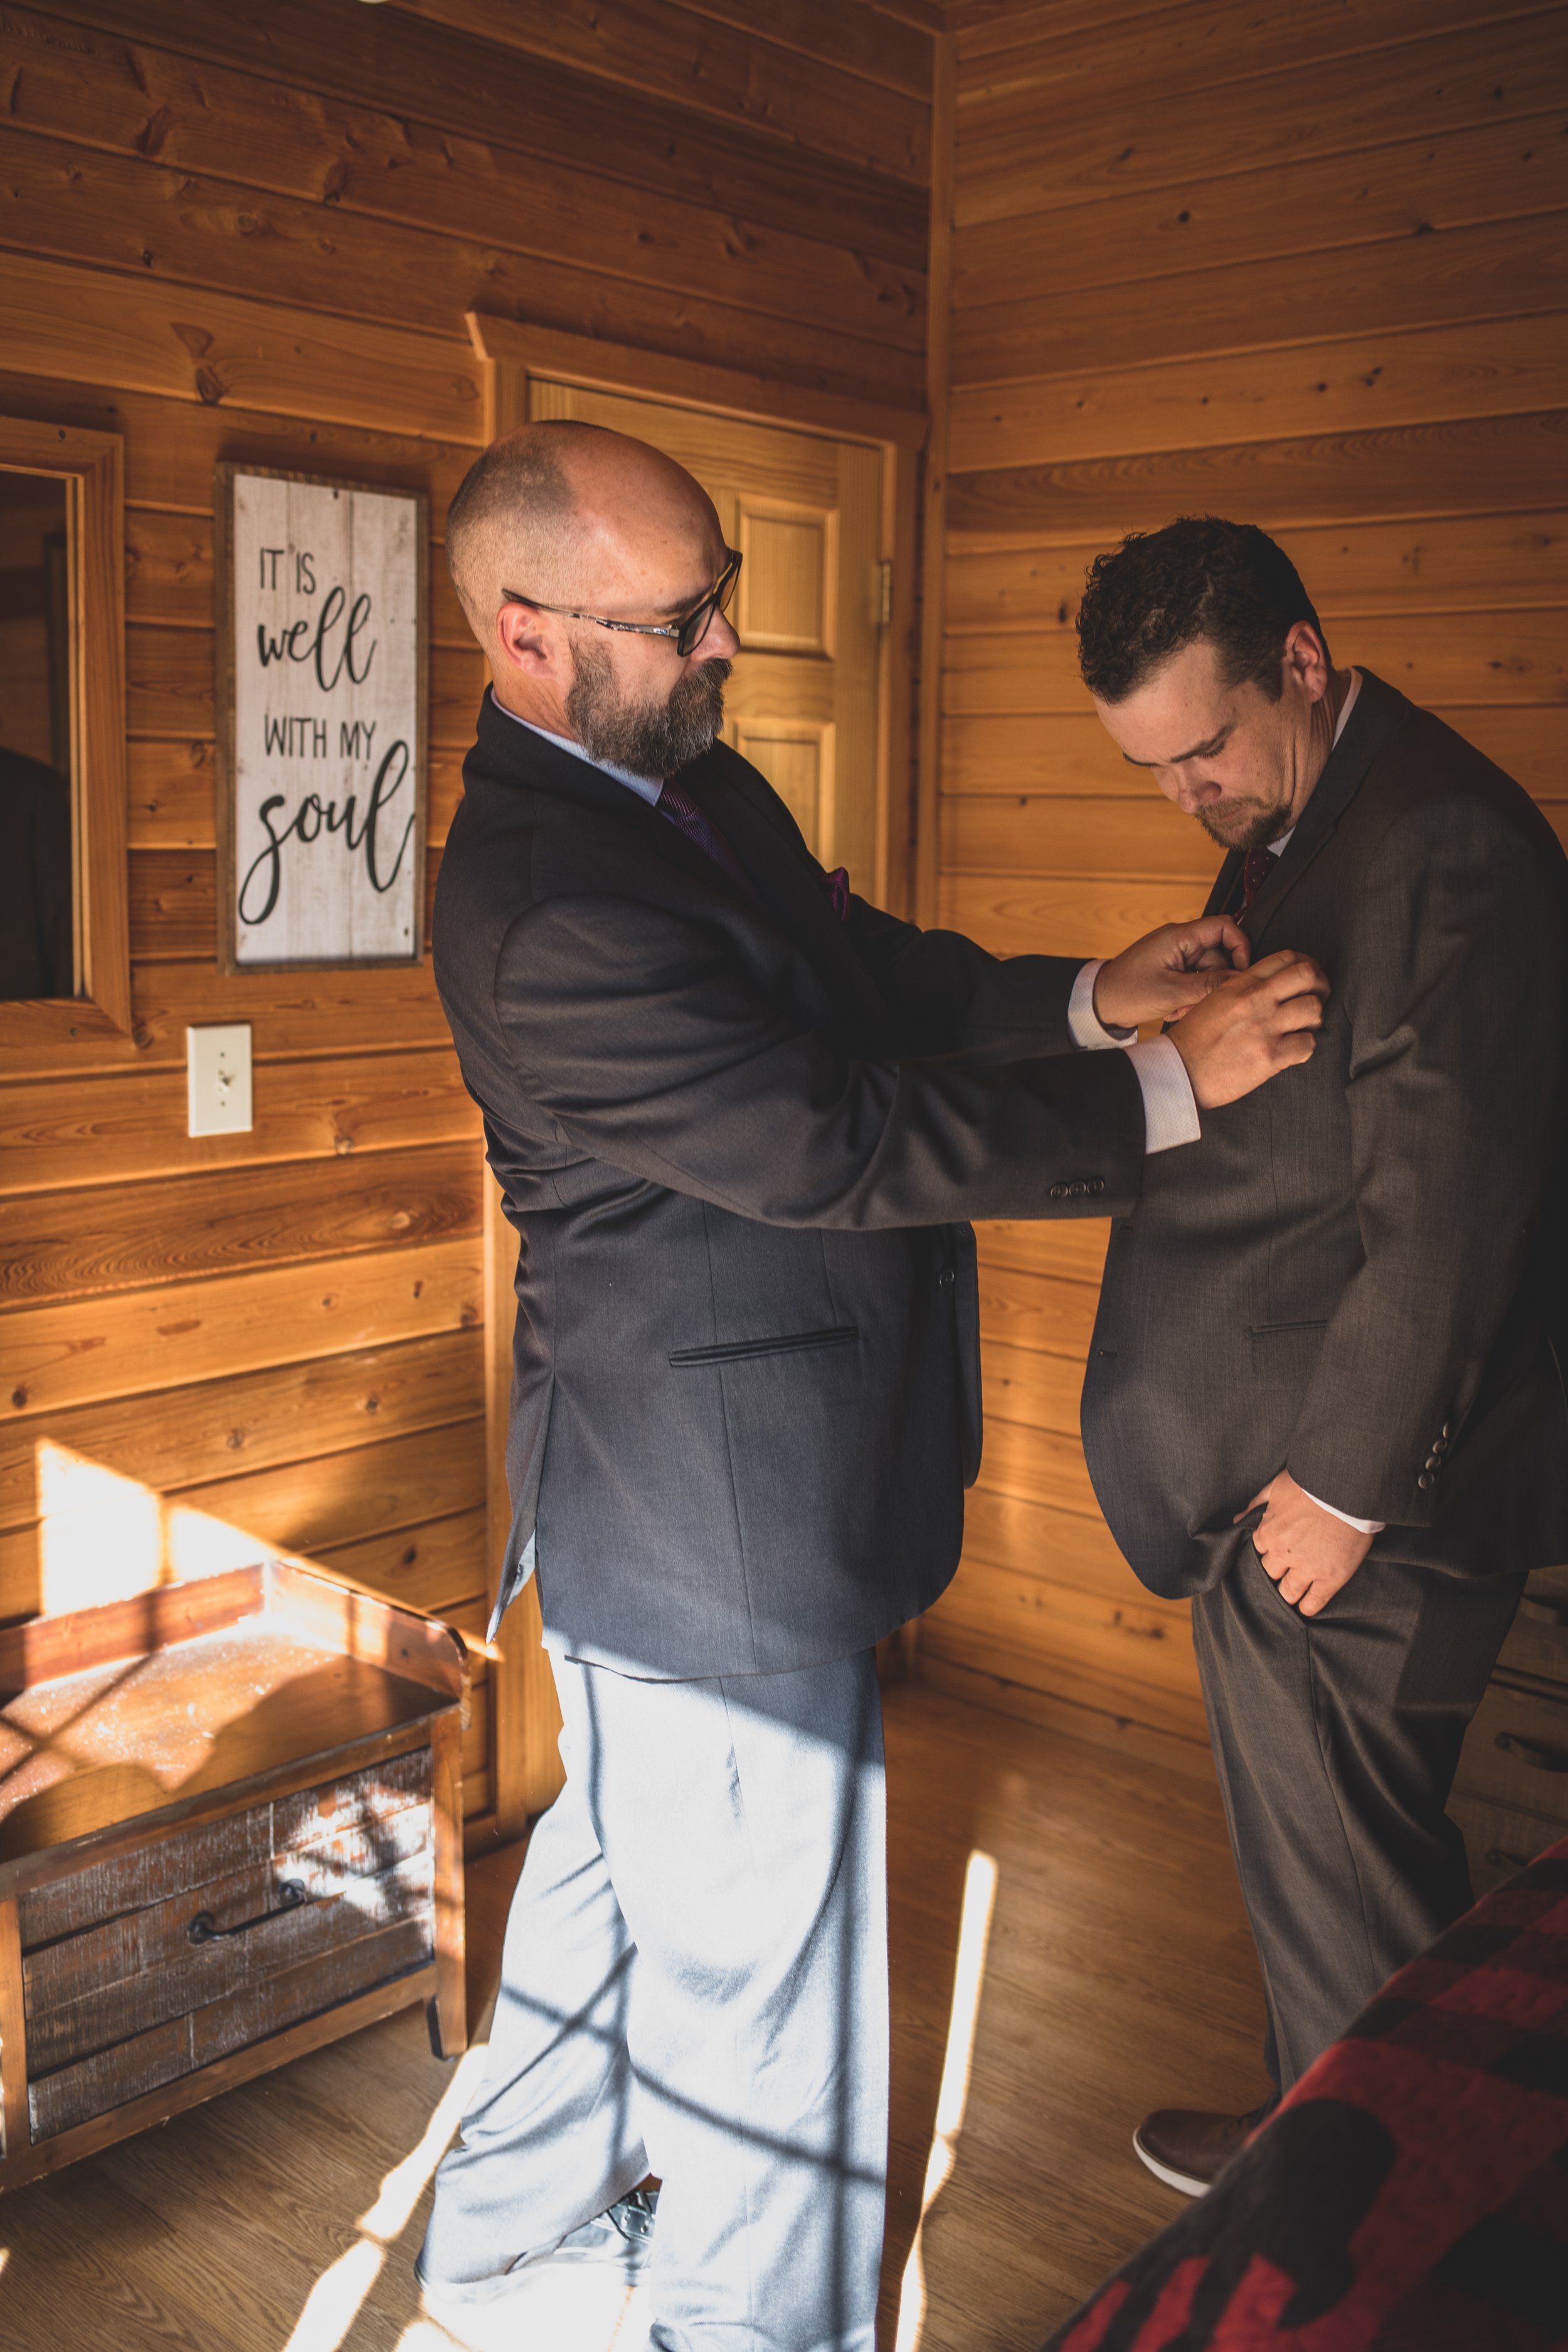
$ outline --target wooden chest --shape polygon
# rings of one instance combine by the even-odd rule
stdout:
[[[464,1670],[461,1643],[445,1627],[284,1563],[269,1562],[0,1633],[0,2189],[28,2179],[413,2000],[426,2000],[436,2050],[454,2055],[464,2042],[460,1747]]]

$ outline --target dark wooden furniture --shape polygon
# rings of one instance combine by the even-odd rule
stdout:
[[[1517,1617],[1464,1745],[1449,1812],[1464,1832],[1477,1895],[1486,1894],[1568,1833],[1568,1568],[1553,1568],[1531,1575]]]
[[[0,2189],[32,2179],[415,2000],[424,2000],[437,2054],[454,2055],[465,2043],[460,1744],[465,1675],[463,1645],[446,1626],[282,1562],[270,1561],[0,1633]]]

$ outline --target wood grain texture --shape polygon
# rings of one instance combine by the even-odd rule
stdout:
[[[1115,955],[1132,940],[1164,923],[1189,919],[1201,909],[1207,891],[1203,886],[1120,877],[1115,879],[960,876],[943,877],[941,899],[942,923],[975,938],[995,954],[1043,953],[1086,958]]]
[[[920,185],[894,174],[872,172],[754,135],[749,125],[731,125],[535,57],[524,58],[498,42],[389,13],[380,19],[334,19],[332,40],[323,42],[310,0],[280,0],[264,19],[194,19],[179,0],[73,0],[72,19],[228,72],[253,73],[285,92],[279,103],[324,119],[352,155],[347,138],[367,110],[408,125],[408,145],[444,147],[429,131],[454,133],[459,157],[480,134],[526,159],[535,179],[581,168],[589,156],[598,174],[625,190],[650,191],[837,242],[845,219],[865,217],[869,249],[881,252],[891,236],[902,240],[893,257],[915,258],[923,241],[924,207]],[[477,123],[476,91],[484,93],[485,122]],[[863,104],[874,112],[878,95],[868,91]]]
[[[1205,892],[1219,866],[1219,854],[1199,825],[1152,790],[1142,798],[1078,799],[1051,794],[999,797],[953,796],[942,803],[941,843],[944,872],[1124,875],[1201,884]]]
[[[1558,507],[1513,513],[1430,517],[1393,523],[1352,520],[1342,525],[1280,530],[1276,534],[1309,587],[1314,605],[1324,620],[1446,612],[1485,612],[1568,604],[1568,512]],[[1025,544],[999,536],[988,543],[952,549],[947,568],[947,624],[951,634],[1070,627],[1077,614],[1088,566],[1100,549],[1092,541]]]
[[[17,1418],[0,1429],[0,1528],[29,1523],[40,1514],[36,1448],[46,1440],[161,1491],[181,1488],[304,1458],[321,1456],[421,1428],[442,1425],[482,1409],[480,1333],[458,1331],[191,1385],[108,1403],[101,1401],[70,1413]]]
[[[1286,78],[1257,79],[1226,107],[1223,142],[1216,142],[1211,109],[1173,107],[1157,85],[1109,96],[1106,102],[1056,116],[1047,137],[1031,130],[965,138],[957,161],[957,217],[961,226],[1079,206],[1137,191],[1172,189],[1226,172],[1243,173],[1276,163],[1352,157],[1413,138],[1430,138],[1534,114],[1565,95],[1561,11],[1552,6],[1494,18],[1480,39],[1472,27],[1412,26],[1415,37],[1380,50],[1374,71],[1349,72],[1332,54],[1302,59]]]
[[[129,896],[132,952],[140,968],[170,960],[195,961],[209,966],[216,955],[218,932],[218,856],[212,851],[132,850],[129,859]],[[424,938],[429,939],[431,913],[442,851],[433,848],[426,853],[423,898]],[[274,977],[291,977],[288,965],[272,966]],[[301,958],[300,973],[317,969]],[[409,964],[411,971],[426,968]]]
[[[172,1391],[190,1383],[447,1330],[477,1328],[483,1318],[478,1247],[470,1238],[185,1282],[172,1297],[166,1289],[136,1290],[14,1307],[0,1319],[0,1410],[6,1415],[53,1413],[139,1391]]]
[[[1095,285],[1158,279],[1173,274],[1400,239],[1563,207],[1568,197],[1561,108],[1374,150],[1348,163],[1341,154],[1299,162],[1276,157],[1254,172],[1186,180],[1157,191],[1104,199],[1064,216],[1035,214],[960,228],[954,238],[953,300],[962,309],[1011,302],[1026,279],[1034,297]]]
[[[1556,505],[1568,467],[1568,411],[1554,409],[1512,417],[1456,418],[1449,423],[1127,454],[1110,459],[952,476],[949,523],[957,530],[1034,530],[1113,544],[1130,529],[1152,529],[1184,511],[1216,511],[1271,527],[1524,508],[1544,496]]]
[[[1086,373],[1296,344],[1326,319],[1353,335],[1397,334],[1563,308],[1568,256],[1568,219],[1557,212],[1292,257],[1288,270],[1260,260],[1089,290],[1076,296],[1020,297],[1011,303],[953,313],[953,383],[975,387],[1043,373]]]
[[[963,1570],[922,1622],[922,1645],[933,1658],[952,1660],[1112,1713],[1130,1714],[1147,1725],[1187,1738],[1202,1738],[1205,1723],[1189,1632],[1184,1622],[1133,1604],[1125,1607],[998,1568],[987,1567],[970,1576]]]
[[[339,474],[345,479],[426,490],[431,499],[432,529],[443,526],[447,504],[476,454],[471,445],[306,415],[279,415],[225,403],[193,406],[186,397],[144,394],[133,388],[32,370],[21,373],[14,365],[0,373],[0,409],[5,414],[121,433],[125,439],[126,500],[133,508],[166,509],[211,520],[214,467],[224,457],[300,472]]]
[[[0,1206],[0,1302],[9,1305],[244,1270],[479,1234],[479,1160],[470,1148],[448,1145],[378,1155],[350,1171],[328,1161],[262,1170],[243,1169],[9,1200]]]
[[[127,718],[132,736],[211,737],[214,726],[214,649],[211,633],[189,628],[134,625],[127,629]],[[429,665],[428,725],[431,741],[462,754],[472,745],[475,718],[487,679],[483,657],[471,639],[461,646],[433,646]]]
[[[195,736],[174,739],[137,739],[127,745],[130,798],[128,825],[130,848],[211,850],[216,846],[215,754],[211,738]],[[429,760],[427,845],[436,850],[444,845],[449,824],[462,795],[461,754],[454,746],[434,751]]]
[[[323,414],[357,425],[458,440],[479,438],[479,391],[466,343],[245,299],[227,292],[134,281],[47,257],[0,253],[0,317],[6,320],[5,356],[14,370],[153,393],[214,407],[227,401],[309,418]]]
[[[679,302],[685,336],[709,357],[766,362],[767,371],[799,376],[809,368],[865,386],[876,381],[883,344],[918,346],[923,284],[920,275],[833,247],[806,246],[779,231],[758,230],[750,243],[755,258],[716,221],[649,224],[652,251],[666,257],[646,278],[635,277],[636,231],[624,219],[614,240],[601,230],[595,270],[532,254],[333,207],[331,236],[322,238],[320,205],[42,137],[23,138],[7,154],[7,233],[15,242],[66,263],[142,270],[186,308],[175,287],[220,289],[234,283],[237,248],[245,245],[247,290],[267,303],[298,307],[301,319],[342,320],[442,336],[455,314],[487,302],[559,324],[576,323],[584,309],[669,346],[671,302]],[[585,242],[567,191],[521,212],[549,241],[554,212],[568,247]],[[324,343],[339,370],[369,346],[347,327]],[[208,398],[218,385],[237,389],[219,359],[197,381]],[[519,217],[517,192],[501,190],[491,200]],[[803,317],[815,279],[822,289],[818,317]],[[602,266],[618,246],[619,276]]]
[[[394,1601],[430,1612],[454,1622],[478,1600],[482,1612],[476,1628],[482,1633],[489,1605],[487,1589],[488,1553],[483,1511],[474,1507],[448,1517],[319,1549],[317,1556],[327,1571],[350,1577]]]
[[[1440,706],[1560,702],[1568,689],[1568,638],[1560,607],[1472,613],[1363,616],[1340,639],[1339,657],[1364,665],[1423,705]],[[956,638],[951,642],[943,689],[944,709],[975,715],[1009,712],[1070,713],[1093,708],[1079,676],[1076,635],[1057,628],[1037,633]]]
[[[1568,318],[1559,311],[1510,320],[1505,336],[1491,318],[1411,332],[1364,336],[1078,376],[1056,374],[1010,385],[964,386],[956,359],[952,419],[952,463],[955,472],[1026,465],[1043,458],[1069,462],[1135,449],[1185,449],[1252,438],[1273,440],[1325,432],[1350,433],[1568,405]],[[1568,272],[1568,219],[1562,220],[1563,260]]]
[[[772,13],[740,28],[664,0],[596,0],[593,8],[558,5],[556,0],[517,0],[501,15],[480,0],[399,0],[404,9],[427,21],[590,73],[599,81],[717,114],[751,131],[923,184],[929,174],[929,105],[924,98],[885,79],[874,104],[861,74],[774,42]],[[894,48],[908,47],[890,34]]]
[[[215,625],[212,520],[208,514],[186,514],[149,508],[132,508],[127,512],[125,551],[127,616],[131,621],[211,629]],[[443,541],[437,538],[429,543],[426,573],[430,642],[469,651],[473,637],[451,582]]]
[[[183,1074],[168,1069],[87,1076],[78,1081],[22,1080],[0,1090],[0,1192],[78,1187],[89,1169],[95,1182],[117,1182],[218,1167],[355,1155],[384,1149],[478,1139],[479,1118],[449,1050],[436,1048],[278,1064],[256,1057],[255,1124],[247,1133],[194,1138],[185,1135],[186,1091]]]

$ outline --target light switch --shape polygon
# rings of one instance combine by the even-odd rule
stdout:
[[[191,1137],[250,1130],[252,1124],[251,1029],[248,1024],[187,1028],[187,1078],[188,1133]]]

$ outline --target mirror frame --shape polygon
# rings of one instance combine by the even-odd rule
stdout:
[[[72,648],[71,702],[73,851],[76,942],[80,993],[71,998],[0,1001],[0,1050],[121,1036],[131,1029],[125,674],[123,444],[121,436],[0,415],[0,470],[60,478],[68,488],[68,586]]]

